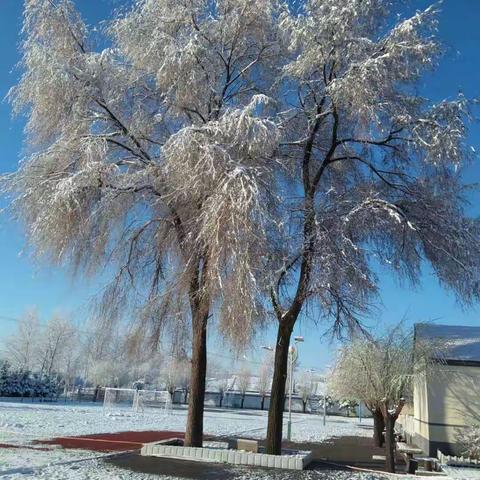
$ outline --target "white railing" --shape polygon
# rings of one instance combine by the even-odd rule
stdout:
[[[442,465],[456,466],[469,467],[480,467],[480,460],[476,459],[473,459],[469,457],[457,456],[447,455],[443,454],[440,450],[437,450],[437,457]]]

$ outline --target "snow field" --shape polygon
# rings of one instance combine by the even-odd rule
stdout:
[[[128,410],[119,411],[114,414],[105,415],[100,405],[23,403],[6,402],[0,404],[0,442],[27,447],[34,440],[45,439],[58,436],[69,436],[135,430],[184,430],[187,414],[186,408],[175,409],[167,416],[163,412],[147,411],[143,414],[136,414]],[[110,455],[87,451],[52,448],[47,451],[34,450],[27,448],[0,448],[0,479],[29,480],[33,479],[72,480],[128,479],[137,480],[180,480],[169,476],[157,476],[130,472],[105,463],[101,458]],[[293,414],[292,439],[298,442],[320,442],[332,437],[346,435],[371,436],[371,420],[365,418],[360,425],[357,418],[329,417],[324,427],[322,416]],[[205,433],[219,436],[240,435],[262,439],[266,435],[267,411],[211,409],[205,412]],[[307,471],[295,473],[271,470],[230,468],[232,480],[283,480],[289,478],[312,480],[338,480],[357,479],[373,480],[385,478],[377,475],[334,471]]]

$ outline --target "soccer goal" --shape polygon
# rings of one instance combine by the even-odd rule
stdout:
[[[147,410],[168,413],[172,410],[172,398],[168,391],[144,390],[121,388],[116,388],[106,387],[103,408],[105,414],[118,414],[127,415],[131,413],[143,413]]]

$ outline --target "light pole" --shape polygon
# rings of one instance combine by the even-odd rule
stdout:
[[[293,366],[298,358],[298,349],[294,345],[290,345],[289,350],[289,375],[290,373],[289,382],[289,412],[287,428],[287,438],[289,442],[291,439],[291,417],[292,411],[291,407],[292,403],[293,379]],[[295,345],[296,344],[303,342],[305,338],[298,336],[294,338]]]

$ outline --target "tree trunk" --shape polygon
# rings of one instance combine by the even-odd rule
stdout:
[[[242,394],[241,399],[241,409],[245,408],[244,407],[244,404],[245,396],[246,395]]]
[[[270,454],[281,455],[283,420],[283,415],[285,403],[285,392],[288,364],[288,353],[292,327],[283,319],[279,327],[275,352],[274,369],[274,375],[272,381],[272,386],[268,419],[268,424],[266,444],[266,453]]]
[[[303,403],[303,413],[306,413],[306,409],[307,403],[306,401],[301,402]]]
[[[98,384],[95,388],[93,398],[93,402],[97,402],[99,391],[99,387]]]
[[[205,384],[207,361],[207,351],[206,347],[207,341],[206,329],[207,325],[208,313],[201,315],[197,314],[193,319],[192,324],[192,351],[191,374],[189,404],[187,422],[187,426],[185,436],[185,446],[198,447],[202,447],[203,439],[203,421],[205,390]]]
[[[388,412],[386,417],[384,417],[385,427],[385,448],[386,462],[385,467],[386,471],[391,473],[395,473],[395,442],[394,433],[395,419]]]
[[[384,443],[384,437],[383,433],[385,428],[385,424],[383,416],[381,411],[378,407],[372,411],[372,414],[374,423],[374,427],[373,438],[374,446],[378,447],[382,447]]]
[[[265,396],[263,395],[261,399],[261,408],[262,412],[264,410],[264,406]]]
[[[223,407],[222,406],[223,400],[223,394],[224,393],[220,394],[219,404],[219,408]]]

